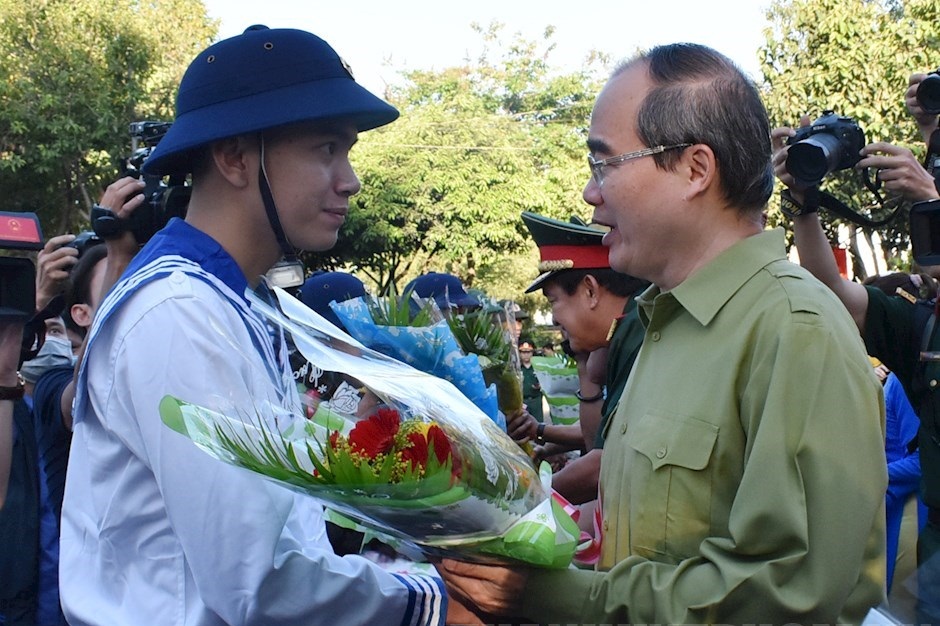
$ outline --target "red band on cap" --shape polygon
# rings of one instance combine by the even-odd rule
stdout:
[[[556,261],[569,260],[573,262],[572,269],[583,268],[609,268],[608,248],[602,245],[581,246],[577,245],[551,245],[539,247],[541,261]]]

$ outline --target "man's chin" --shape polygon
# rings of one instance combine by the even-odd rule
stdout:
[[[331,239],[325,240],[321,237],[318,241],[314,241],[307,245],[302,247],[304,251],[317,253],[322,252],[326,252],[335,247],[338,242],[338,236],[334,235]]]

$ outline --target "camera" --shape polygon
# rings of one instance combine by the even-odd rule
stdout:
[[[9,256],[0,256],[0,318],[6,321],[16,321],[27,322],[35,315],[35,267],[31,259],[25,257]],[[0,212],[0,251],[42,250],[42,233],[39,220],[35,213]]]
[[[919,105],[926,113],[935,115],[940,114],[940,68],[928,75],[918,86],[916,93],[916,98]]]
[[[80,259],[88,249],[96,245],[104,243],[104,240],[93,231],[83,231],[77,235],[73,241],[65,245],[67,247],[71,247],[77,250]]]
[[[922,266],[940,265],[940,200],[928,200],[914,203],[911,207],[909,219],[912,255],[916,263]]]
[[[106,238],[113,237],[127,230],[132,231],[138,244],[144,244],[174,217],[185,217],[189,199],[190,188],[185,185],[185,179],[172,177],[166,182],[162,177],[142,174],[141,168],[153,149],[165,135],[173,123],[152,121],[140,121],[129,124],[132,150],[122,169],[122,176],[132,176],[146,183],[143,192],[145,199],[144,204],[133,211],[126,220],[119,219],[111,210],[95,205],[91,217],[94,231],[99,237]]]
[[[797,129],[795,135],[788,140],[789,149],[786,160],[786,169],[799,185],[808,187],[818,185],[830,172],[852,168],[861,158],[859,152],[866,145],[865,134],[853,118],[836,115],[833,111],[824,111],[822,116],[816,120],[809,126]]]

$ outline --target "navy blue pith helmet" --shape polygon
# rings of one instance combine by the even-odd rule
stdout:
[[[309,277],[304,283],[300,290],[300,298],[304,304],[318,313],[339,328],[345,328],[330,306],[331,302],[341,302],[366,295],[364,284],[354,275],[344,272],[319,272]]]
[[[192,170],[192,151],[217,140],[300,122],[341,119],[352,121],[360,132],[393,122],[399,115],[397,110],[356,83],[347,65],[329,44],[311,33],[293,29],[269,29],[264,26],[252,26],[242,34],[217,42],[198,55],[184,74],[177,97],[175,122],[144,163],[143,170],[148,175],[186,174]]]
[[[445,273],[430,272],[417,277],[406,285],[405,291],[411,290],[421,298],[434,298],[438,306],[442,310],[459,307],[474,308],[481,306],[480,300],[474,296],[467,293],[459,277]]]

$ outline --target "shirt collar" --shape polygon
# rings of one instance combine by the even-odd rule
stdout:
[[[167,226],[153,236],[140,252],[136,255],[125,273],[126,276],[162,256],[179,256],[195,263],[227,285],[236,294],[244,294],[248,284],[247,280],[240,267],[227,251],[209,235],[178,218],[172,218]]]
[[[736,243],[673,289],[668,293],[701,324],[706,327],[720,310],[747,281],[770,263],[787,258],[782,228],[777,228],[747,237]],[[638,298],[646,323],[651,316],[654,302],[663,293],[654,284]]]

